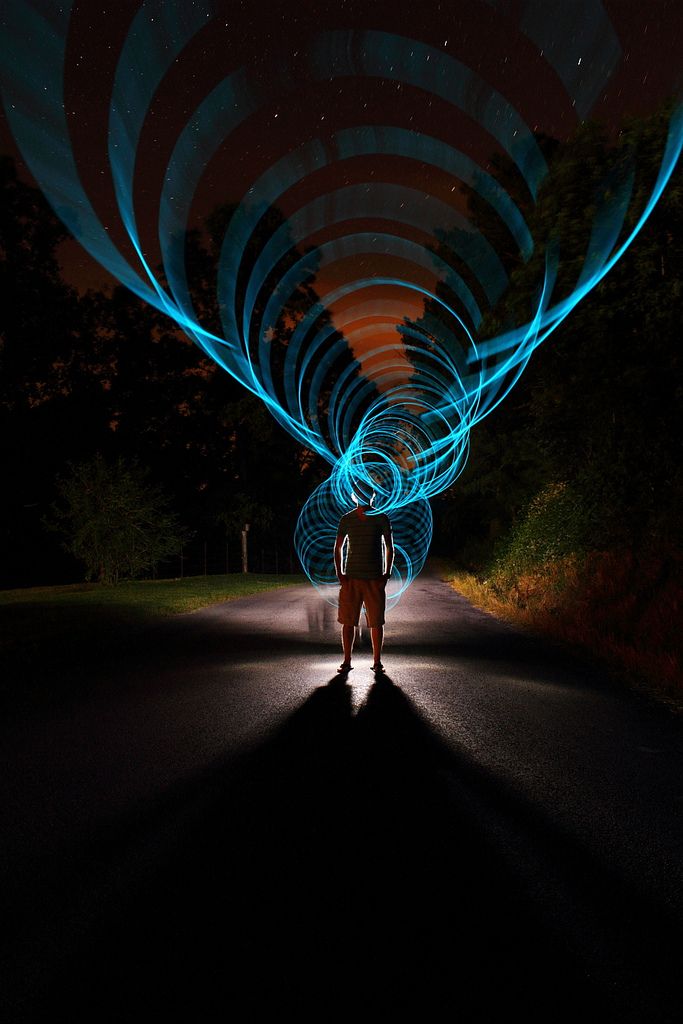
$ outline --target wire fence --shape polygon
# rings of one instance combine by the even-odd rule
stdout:
[[[242,540],[233,539],[221,541],[196,539],[180,546],[177,554],[159,563],[154,574],[158,578],[181,578],[193,576],[206,576],[244,572]],[[276,574],[292,574],[302,572],[299,560],[292,545],[262,541],[257,537],[251,538],[247,534],[247,571],[253,573]]]

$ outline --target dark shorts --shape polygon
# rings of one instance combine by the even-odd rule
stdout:
[[[357,626],[360,618],[361,606],[365,605],[367,626],[371,628],[384,625],[385,619],[386,595],[386,584],[384,578],[368,579],[346,578],[340,586],[338,614],[338,620],[342,625]]]

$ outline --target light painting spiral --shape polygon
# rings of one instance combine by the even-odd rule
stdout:
[[[522,261],[530,260],[535,245],[523,210],[498,180],[469,154],[411,124],[367,124],[359,107],[357,123],[324,136],[290,140],[290,148],[251,183],[227,224],[221,243],[216,282],[220,327],[204,322],[194,300],[184,245],[194,196],[213,157],[249,118],[304,87],[340,79],[375,79],[418,90],[470,118],[514,164],[533,204],[549,169],[535,134],[515,106],[469,66],[422,41],[382,31],[320,31],[295,58],[287,54],[266,85],[244,69],[233,71],[212,89],[186,119],[166,167],[158,207],[158,240],[164,271],[153,266],[141,241],[135,185],[136,163],[145,120],[160,84],[215,15],[209,3],[146,2],[135,16],[120,52],[109,104],[108,164],[120,219],[133,249],[126,253],[112,239],[82,185],[64,108],[64,73],[72,4],[10,2],[4,43],[2,94],[8,121],[24,159],[57,214],[89,253],[135,294],[172,318],[203,351],[264,403],[283,429],[330,465],[330,477],[313,493],[300,515],[295,541],[301,563],[314,585],[334,582],[332,552],[337,525],[355,485],[376,491],[376,510],[391,516],[397,552],[390,603],[395,603],[425,562],[433,529],[429,500],[454,484],[467,461],[470,431],[504,399],[539,346],[613,267],[643,227],[669,180],[683,145],[683,111],[675,109],[657,179],[633,226],[626,227],[634,180],[633,165],[625,166],[596,194],[594,225],[583,268],[569,294],[555,296],[563,239],[549,252],[535,302],[524,321],[485,341],[478,334],[482,319],[508,289],[508,273],[498,250],[453,203],[391,178],[396,160],[415,163],[474,191],[504,227]],[[545,0],[521,2],[518,28],[553,67],[580,121],[586,118],[621,58],[618,41],[599,1],[564,6],[562,38]],[[378,169],[363,182],[345,181],[344,167],[361,156]],[[304,308],[291,306],[311,281],[336,280]],[[387,258],[387,276],[364,272],[365,258],[377,254]],[[272,215],[292,193],[304,197],[286,217]],[[285,345],[272,343],[285,321],[290,325]],[[411,312],[427,299],[432,311],[417,319]],[[334,188],[325,169],[338,170]]]

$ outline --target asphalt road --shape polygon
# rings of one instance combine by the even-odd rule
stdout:
[[[472,608],[439,580],[422,576],[388,618],[383,679],[373,680],[369,646],[358,647],[347,683],[338,678],[338,629],[327,606],[307,587],[295,587],[181,616],[150,634],[146,649],[54,678],[46,665],[41,700],[17,705],[2,723],[3,958],[5,1019],[91,1021],[261,1019],[266,1009],[331,1020],[342,1012],[378,1013],[386,1021],[400,1011],[420,1011],[420,1019],[503,1020],[521,1013],[525,1020],[679,1021],[683,908],[683,833],[682,720],[611,682],[600,672]]]

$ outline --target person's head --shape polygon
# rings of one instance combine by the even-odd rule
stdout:
[[[352,493],[352,498],[357,506],[366,507],[372,507],[375,497],[375,492],[367,486],[363,484],[354,485]]]

